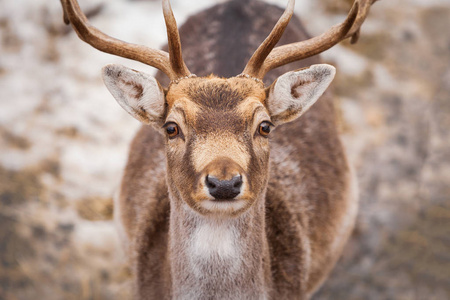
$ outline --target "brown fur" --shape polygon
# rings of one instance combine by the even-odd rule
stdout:
[[[204,273],[205,290],[211,294],[202,294],[207,299],[226,297],[220,292],[242,290],[241,298],[258,298],[251,290],[264,290],[264,295],[271,299],[307,299],[320,285],[334,266],[352,229],[355,214],[356,200],[351,191],[352,179],[344,152],[336,130],[335,113],[330,93],[326,94],[300,119],[277,128],[270,137],[271,153],[265,150],[270,139],[247,136],[258,126],[253,114],[257,105],[265,106],[266,93],[262,85],[250,79],[238,78],[223,79],[212,76],[186,79],[170,86],[166,95],[167,117],[177,119],[186,139],[168,141],[152,127],[143,126],[133,141],[122,182],[119,200],[121,221],[129,241],[130,257],[136,279],[136,291],[138,299],[159,299],[182,298],[178,287],[173,283],[197,284],[184,265],[189,259],[186,242],[196,233],[199,216],[190,214],[189,208],[208,218],[208,212],[197,206],[202,194],[200,179],[205,173],[223,172],[224,179],[238,170],[250,179],[244,208],[227,216],[236,227],[247,260],[243,271],[228,281],[231,272],[224,258],[212,270],[203,265],[195,266]],[[209,49],[216,57],[202,62],[204,48],[197,50],[206,41],[221,38],[212,34],[213,29],[205,25],[214,22],[225,22],[231,12],[244,15],[247,28],[260,28],[253,31],[258,42],[264,38],[282,10],[256,1],[244,1],[245,5],[230,1],[191,18],[181,30],[186,61],[194,73],[212,72],[229,74],[230,70],[225,68],[225,59],[218,57],[227,46]],[[298,20],[294,18],[282,39],[283,43],[300,40],[307,36]],[[245,61],[257,45],[245,48],[247,42],[235,41],[236,52],[229,54],[238,61]],[[316,57],[301,64],[284,67],[268,76],[271,81],[281,72],[318,62]],[[200,147],[215,147],[209,156],[196,159]],[[224,168],[222,162],[228,158],[242,162],[236,167]],[[208,286],[208,278],[217,276],[224,279],[215,286]],[[270,25],[257,27],[255,23],[262,18]],[[223,219],[210,221],[219,228]],[[197,162],[212,159],[204,166]],[[246,157],[238,158],[240,152],[248,153]],[[181,199],[189,205],[187,209]]]

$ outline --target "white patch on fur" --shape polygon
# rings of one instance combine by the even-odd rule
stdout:
[[[103,78],[105,85],[120,105],[133,117],[145,124],[150,124],[160,120],[164,112],[164,104],[165,100],[162,88],[154,77],[141,72],[136,71],[120,65],[111,64],[104,67],[102,71]]]
[[[214,255],[221,259],[227,259],[236,257],[237,251],[235,242],[236,238],[235,233],[232,227],[228,226],[227,222],[223,223],[217,223],[215,222],[211,224],[201,224],[195,231],[193,235],[192,246],[192,252],[194,256],[202,257],[205,258]]]
[[[188,250],[188,254],[193,273],[198,279],[202,278],[209,273],[211,268],[226,269],[228,276],[233,277],[237,274],[241,267],[242,263],[242,257],[235,225],[232,221],[228,220],[219,221],[215,220],[202,220],[193,233]]]
[[[287,122],[292,121],[300,116],[310,108],[319,98],[325,91],[333,79],[336,71],[334,67],[326,64],[314,65],[306,69],[286,73],[278,78],[274,85],[271,88],[267,102],[269,111],[271,115],[273,122],[277,125]]]
[[[201,216],[190,209],[188,205],[182,205],[183,215],[188,218],[184,220],[177,219],[174,226],[183,226],[179,228],[188,234],[183,238],[175,238],[172,242],[173,247],[180,253],[172,253],[175,257],[173,266],[177,267],[177,278],[181,282],[174,282],[173,299],[210,299],[213,292],[215,299],[267,299],[267,292],[258,278],[243,277],[250,266],[247,265],[252,258],[249,251],[256,240],[250,238],[255,228],[248,228],[248,213],[235,218],[212,218]],[[215,286],[216,290],[211,292],[211,288]]]

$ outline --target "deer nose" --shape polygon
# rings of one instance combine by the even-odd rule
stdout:
[[[236,197],[240,193],[243,182],[241,175],[234,176],[231,180],[222,180],[210,175],[206,175],[205,183],[209,191],[210,195],[217,199],[223,200],[224,199],[232,199]]]

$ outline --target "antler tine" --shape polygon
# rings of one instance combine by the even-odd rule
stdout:
[[[357,18],[355,20],[353,25],[351,29],[344,39],[351,37],[351,44],[355,44],[358,40],[360,35],[360,29],[366,18],[369,13],[371,5],[377,1],[379,0],[363,0],[361,1],[357,0],[362,4],[360,4]]]
[[[283,14],[278,21],[267,38],[263,42],[257,49],[252,56],[248,62],[242,73],[254,77],[258,77],[258,73],[265,60],[280,39],[286,28],[294,12],[295,0],[289,0],[287,7]]]
[[[143,46],[125,42],[111,37],[105,34],[89,24],[87,18],[81,10],[77,1],[75,0],[61,0],[64,12],[64,20],[66,24],[71,23],[79,38],[100,51],[126,58],[141,62],[154,67],[162,71],[172,80],[179,79],[179,73],[172,70],[169,59],[169,55],[167,52]]]
[[[167,30],[168,42],[169,55],[171,67],[173,71],[177,74],[178,78],[188,76],[191,74],[185,64],[182,57],[181,44],[179,33],[177,26],[169,0],[163,0],[163,12]]]
[[[341,41],[350,37],[353,44],[359,39],[360,28],[368,14],[372,4],[379,0],[355,0],[351,9],[345,21],[332,27],[326,32],[316,37],[303,41],[277,47],[272,50],[259,69],[254,72],[254,77],[262,79],[268,71],[286,64],[313,56],[327,50]]]

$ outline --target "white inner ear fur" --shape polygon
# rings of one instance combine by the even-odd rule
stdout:
[[[306,69],[286,73],[278,78],[276,82],[270,87],[269,95],[267,101],[267,105],[271,116],[272,122],[276,125],[291,121],[299,117],[313,105],[325,91],[333,79],[336,71],[333,66],[325,64],[313,65]]]
[[[164,91],[154,77],[131,69],[121,65],[109,64],[102,69],[103,80],[106,86],[118,103],[131,115],[138,120],[145,124],[153,124],[162,122],[164,111],[164,102],[165,104]]]

